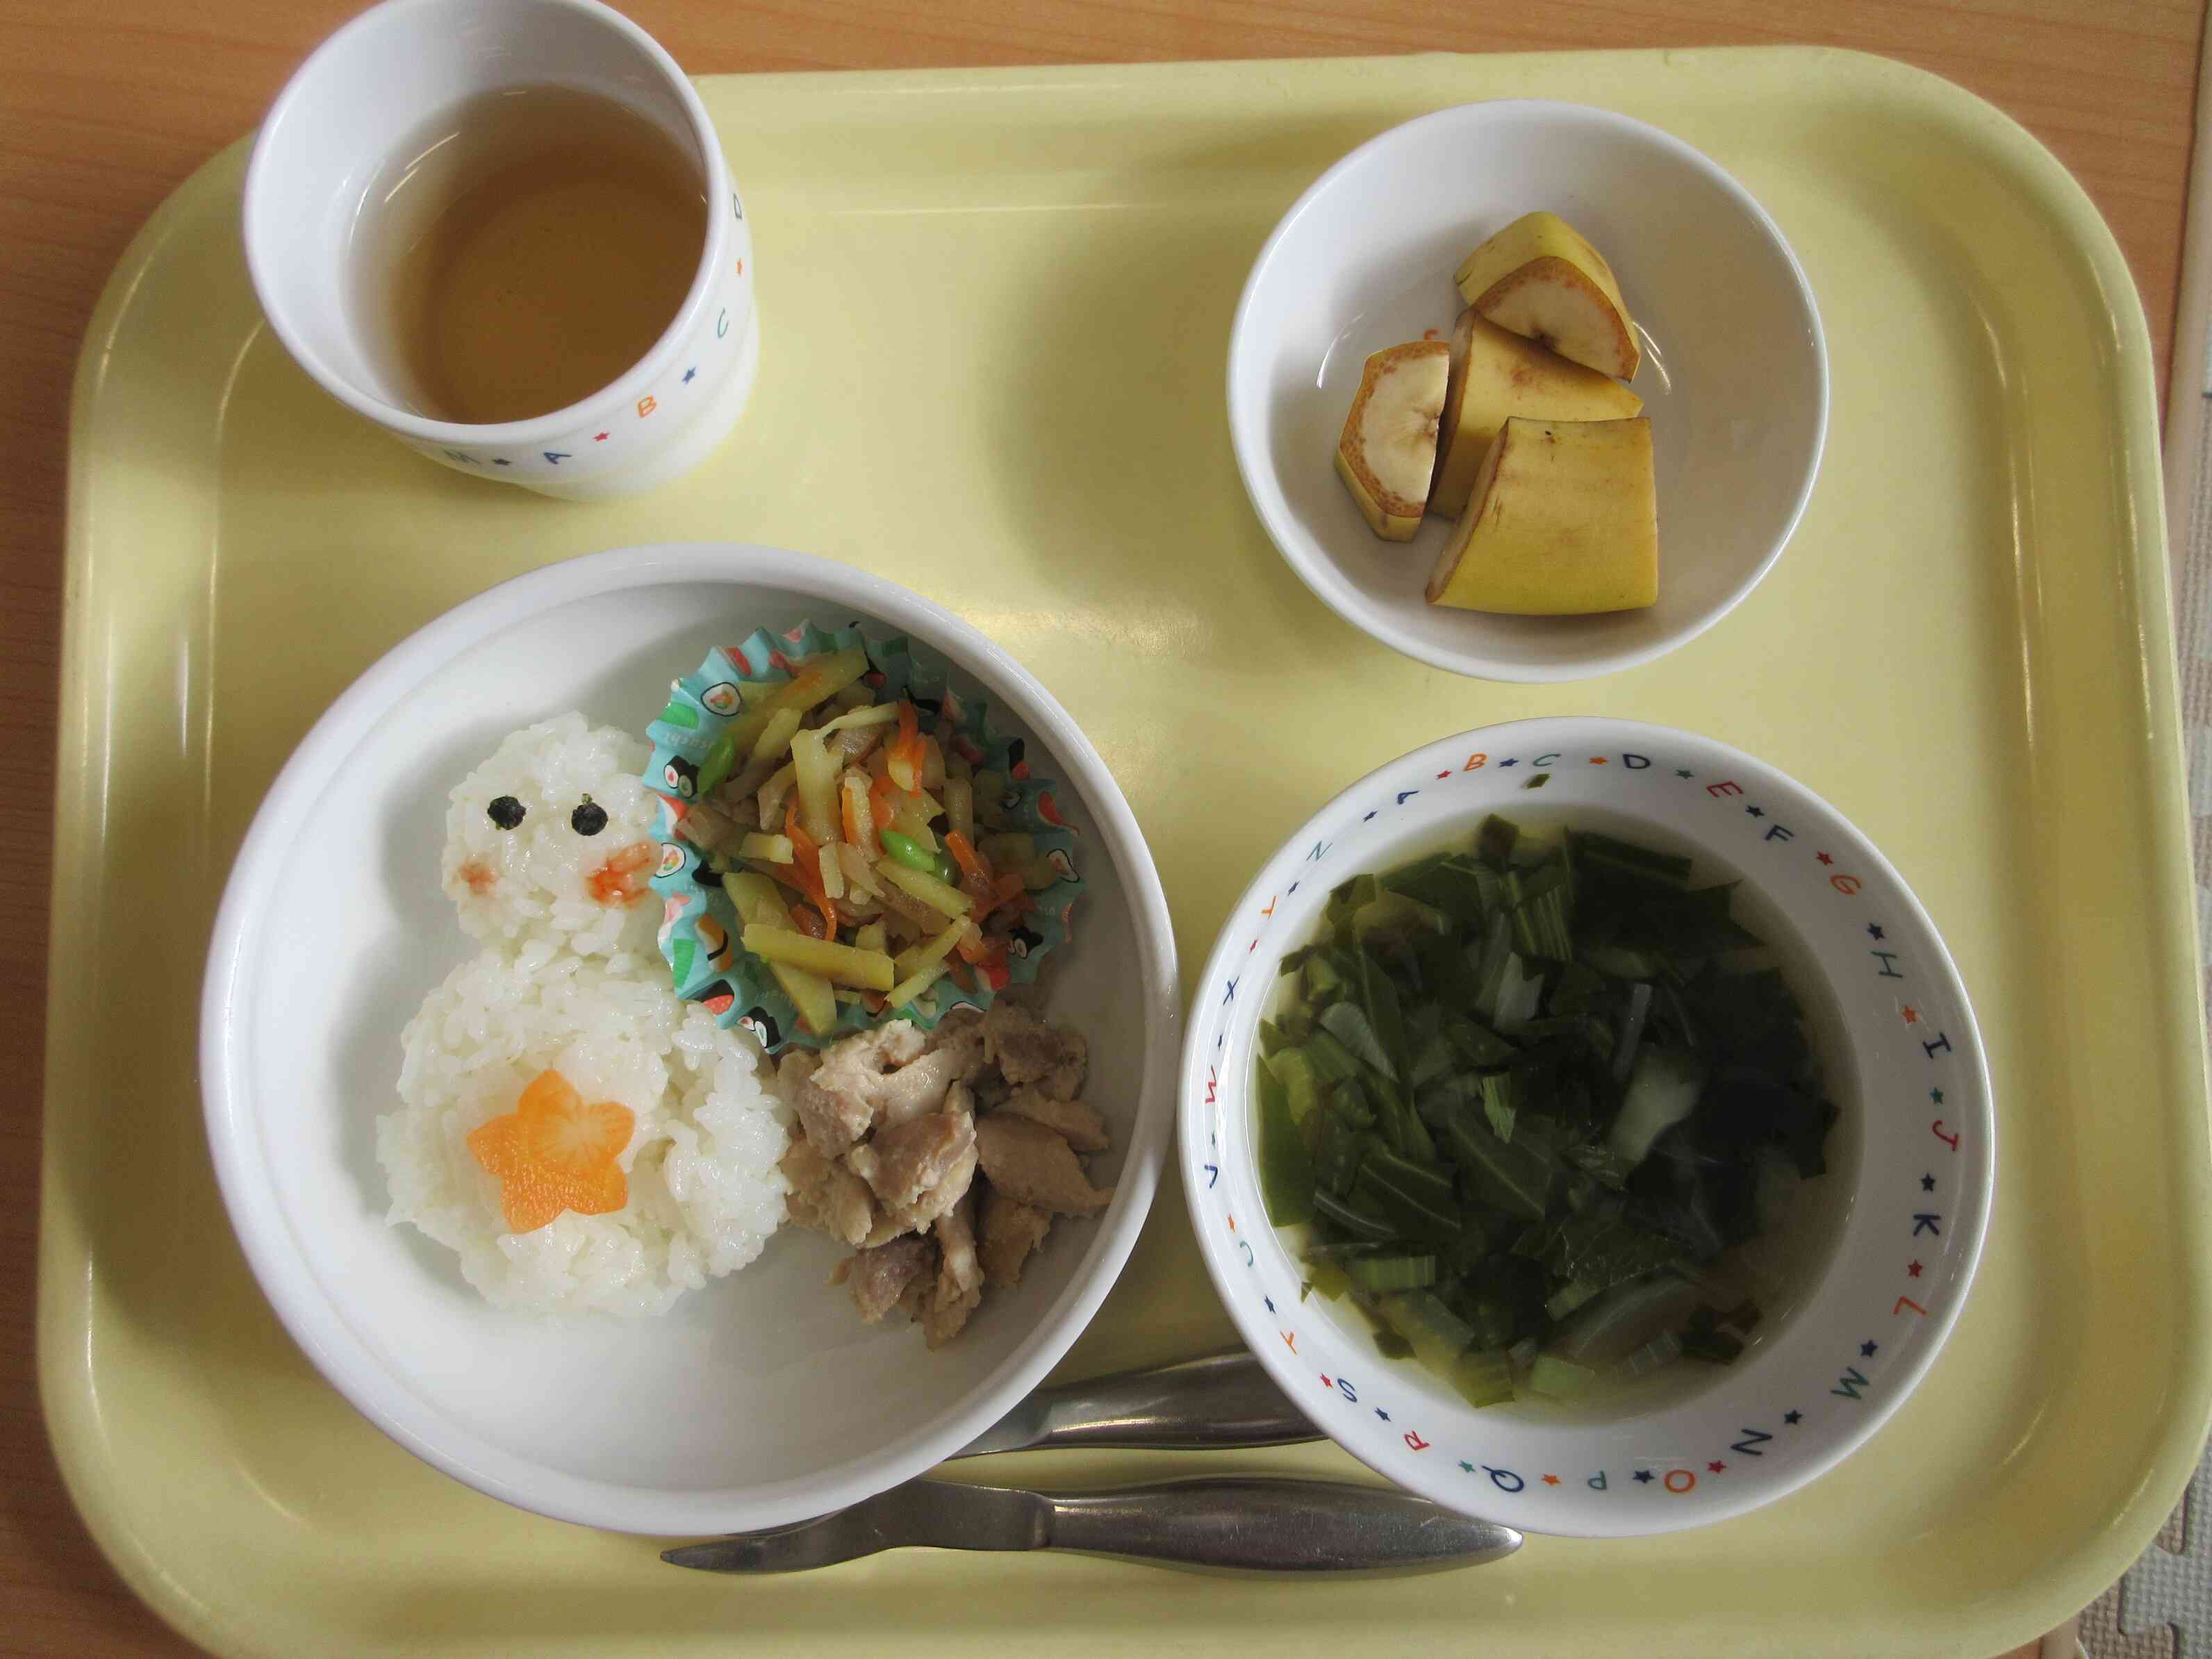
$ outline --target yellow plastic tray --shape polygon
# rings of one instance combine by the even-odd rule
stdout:
[[[84,349],[74,413],[40,1272],[40,1378],[58,1453],[88,1523],[135,1589],[198,1642],[234,1654],[968,1654],[991,1639],[1085,1653],[1190,1652],[1223,1639],[1256,1650],[1986,1655],[2054,1625],[2103,1589],[2154,1534],[2191,1468],[2208,1419],[2208,1121],[2149,353],[2139,305],[2115,244],[2076,185],[2019,127],[1950,85],[1881,60],[1806,49],[717,79],[703,88],[758,228],[765,353],[752,412],[704,472],[637,503],[578,507],[485,486],[405,454],[317,394],[261,328],[235,234],[243,147],[217,157],[158,212],[112,280]],[[1949,1348],[1895,1421],[1840,1469],[1768,1510],[1701,1532],[1620,1543],[1536,1540],[1506,1563],[1412,1582],[1250,1583],[1058,1557],[887,1556],[815,1575],[740,1583],[665,1568],[648,1543],[531,1518],[433,1474],[355,1416],[283,1337],[241,1264],[211,1183],[194,1084],[193,1012],[215,896],[262,788],[343,684],[408,630],[500,578],[586,550],[664,538],[741,538],[824,552],[905,582],[983,626],[1038,673],[1099,744],[1151,837],[1191,963],[1255,863],[1321,799],[1384,758],[1460,727],[1549,712],[1625,714],[1705,731],[1779,764],[1838,804],[1891,855],[1938,920],[1977,1001],[1999,1094],[2000,1196],[1980,1278]],[[1327,613],[1284,566],[1248,509],[1231,462],[1220,389],[1231,307],[1264,234],[1324,165],[1386,126],[1452,102],[1532,94],[1594,102],[1656,123],[1717,158],[1772,210],[1811,275],[1833,356],[1834,417],[1820,485],[1793,545],[1760,590],[1713,632],[1658,664],[1586,684],[1520,688],[1455,678],[1400,659]],[[1231,1340],[1170,1182],[1128,1269],[1066,1374],[1195,1352]],[[1066,1456],[990,1470],[1065,1481],[1191,1471],[1196,1458]],[[1327,1447],[1204,1463],[1346,1473]]]

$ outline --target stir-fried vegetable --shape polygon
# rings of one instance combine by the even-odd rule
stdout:
[[[1468,848],[1447,850],[1335,889],[1316,939],[1282,958],[1288,1005],[1261,1025],[1256,1091],[1261,1192],[1273,1224],[1309,1228],[1304,1258],[1312,1290],[1355,1299],[1388,1353],[1413,1356],[1480,1406],[1527,1392],[1562,1395],[1653,1370],[1682,1355],[1724,1363],[1738,1354],[1759,1311],[1730,1293],[1717,1307],[1719,1258],[1762,1229],[1761,1188],[1819,1176],[1835,1108],[1824,1099],[1801,1007],[1759,941],[1731,917],[1732,884],[1692,889],[1691,861],[1589,831],[1539,838],[1492,817]]]
[[[869,663],[856,647],[800,660],[788,681],[741,686],[742,708],[702,766],[681,833],[702,849],[739,914],[744,948],[767,964],[810,1030],[823,1033],[836,1024],[839,1001],[858,1001],[874,1013],[908,1007],[947,975],[966,990],[979,979],[995,988],[1008,981],[1009,939],[1030,908],[1029,894],[1058,879],[1026,836],[1006,832],[1004,776],[975,770],[979,756],[963,743],[939,743],[936,719],[905,699],[878,704],[866,682]]]

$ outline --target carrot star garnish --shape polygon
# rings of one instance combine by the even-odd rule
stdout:
[[[524,1088],[514,1111],[483,1123],[467,1136],[467,1144],[481,1167],[501,1183],[503,1218],[511,1231],[526,1234],[550,1224],[566,1210],[591,1216],[618,1211],[627,1204],[627,1179],[617,1161],[630,1139],[635,1117],[629,1108],[609,1101],[586,1106],[580,1092],[560,1073],[549,1068]]]

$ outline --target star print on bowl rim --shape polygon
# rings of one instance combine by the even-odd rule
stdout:
[[[1712,1522],[1778,1498],[1831,1468],[1874,1433],[1925,1374],[1954,1323],[1975,1269],[1989,1214],[1994,1168],[1993,1112],[1984,1050],[1962,982],[1929,915],[1883,856],[1830,805],[1778,770],[1714,740],[1656,726],[1594,717],[1515,721],[1441,740],[1382,767],[1328,804],[1273,856],[1236,905],[1195,987],[1182,1079],[1181,1153],[1201,1254],[1243,1337],[1320,1427],[1379,1472],[1433,1500],[1526,1530],[1587,1536],[1640,1535]],[[1268,1223],[1258,1185],[1250,1094],[1258,1029],[1282,954],[1307,940],[1332,887],[1471,830],[1486,815],[1532,816],[1647,834],[1697,858],[1700,880],[1739,877],[1768,938],[1789,957],[1844,1115],[1829,1135],[1840,1206],[1794,1306],[1732,1366],[1687,1369],[1613,1416],[1524,1402],[1474,1411],[1413,1363],[1384,1360],[1358,1316],[1308,1293],[1301,1265]]]

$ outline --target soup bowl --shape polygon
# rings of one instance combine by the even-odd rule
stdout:
[[[1280,1384],[1337,1443],[1384,1475],[1438,1503],[1528,1531],[1601,1537],[1656,1533],[1715,1522],[1773,1500],[1830,1468],[1872,1436],[1926,1374],[1954,1325],[1972,1279],[1992,1198],[1993,1119],[1986,1063],[1966,993],[1932,921],[1887,860],[1830,805],[1774,768],[1707,737],[1618,719],[1551,717],[1492,726],[1438,741],[1380,768],[1322,806],[1266,864],[1236,906],[1194,987],[1181,1077],[1181,1160],[1204,1260],[1241,1333]],[[1759,1242],[1779,1279],[1734,1364],[1680,1358],[1652,1376],[1565,1402],[1529,1395],[1479,1409],[1413,1359],[1388,1358],[1352,1299],[1316,1293],[1300,1229],[1272,1227],[1261,1192],[1255,1083],[1262,1019],[1286,999],[1282,957],[1315,936],[1334,889],[1474,834],[1492,813],[1525,825],[1592,829],[1692,860],[1692,885],[1736,882],[1733,914],[1770,951],[1798,998],[1837,1118],[1825,1138],[1826,1173],[1802,1182],[1794,1205]]]

